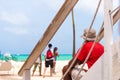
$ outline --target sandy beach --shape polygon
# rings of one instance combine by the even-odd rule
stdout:
[[[67,64],[69,60],[64,60],[66,61],[57,61],[56,66],[56,74],[52,74],[54,75],[52,77],[48,76],[50,75],[50,69],[49,68],[47,69],[45,78],[44,78],[41,76],[39,76],[39,71],[38,67],[37,69],[34,76],[32,76],[32,73],[33,67],[32,65],[31,72],[31,80],[60,80],[62,76],[62,70],[63,66]],[[7,72],[9,71],[0,71],[0,80],[23,80],[23,77],[22,76],[18,76],[18,72],[23,64],[24,64],[24,62],[10,61],[11,62],[13,66],[11,70],[12,71]],[[120,73],[120,66],[119,68],[120,64],[118,56],[118,54],[115,54],[113,57],[113,74],[112,72],[113,76],[113,80],[117,80],[120,79],[119,75]],[[44,65],[44,61],[42,61],[42,73],[43,75]],[[2,62],[3,61],[0,61],[0,66]]]
[[[64,61],[57,61],[56,66],[56,74],[52,74],[54,75],[51,77],[49,76],[50,72],[50,69],[49,68],[47,69],[45,78],[44,78],[41,76],[39,76],[39,72],[37,67],[37,69],[34,76],[31,75],[31,80],[60,80],[60,79],[62,75],[62,70],[63,66],[67,64],[68,62],[68,60]],[[0,80],[22,80],[23,79],[22,76],[18,76],[18,72],[23,64],[25,63],[23,62],[9,61],[12,63],[13,67],[11,70],[11,72],[10,70],[8,74],[8,71],[0,71]],[[44,60],[42,63],[42,72],[43,74],[44,66]],[[31,69],[31,73],[32,75],[33,66]]]

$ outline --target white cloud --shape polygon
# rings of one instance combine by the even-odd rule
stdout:
[[[66,0],[43,0],[44,3],[50,8],[54,10],[58,10],[64,2]]]
[[[76,9],[82,11],[84,11],[90,13],[94,13],[98,5],[99,0],[86,0],[88,1],[84,0],[80,0],[82,1],[79,1],[75,8]],[[100,7],[99,13],[101,14],[103,12],[102,9],[103,11],[102,7],[103,8],[101,4]]]
[[[29,21],[29,20],[25,14],[19,12],[15,13],[6,12],[2,12],[1,14],[0,12],[0,19],[8,22],[12,24],[16,24],[21,25],[27,24]]]
[[[80,0],[82,1],[79,1],[75,8],[76,9],[82,11],[89,12],[87,13],[95,12],[96,9],[98,5],[99,0],[86,0],[88,1],[84,0]],[[102,0],[102,2],[100,6],[99,14],[104,14],[104,9],[103,11],[104,7],[104,1]],[[113,9],[114,9],[118,6],[119,2],[119,0],[113,0]],[[111,6],[112,6],[112,5],[111,4]]]
[[[29,33],[27,30],[27,29],[20,27],[8,27],[4,28],[5,31],[18,35],[25,35]]]
[[[76,6],[76,9],[82,10],[81,9],[86,11],[89,12],[87,11],[91,12],[95,11],[97,6],[99,2],[99,0],[86,0],[88,1],[84,0],[80,0],[80,2],[79,0]],[[49,6],[49,7],[53,9],[57,9],[63,4],[65,0],[41,0],[42,3],[44,3]],[[113,0],[113,7],[116,7],[118,5],[119,1],[120,0]],[[102,5],[99,7],[103,7],[104,0],[102,0]],[[103,9],[100,10],[100,11],[101,12]],[[35,3],[37,4],[39,2]],[[34,0],[34,2],[35,2],[35,1]],[[37,1],[37,0],[36,0],[36,1]]]
[[[113,0],[113,8],[119,7],[117,6],[120,5],[120,4],[119,0]]]

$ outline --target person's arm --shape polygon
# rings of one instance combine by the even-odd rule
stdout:
[[[46,56],[47,50],[45,50],[44,56],[44,60],[46,60]]]
[[[70,72],[71,74],[71,70],[75,67],[76,64],[80,64],[79,65],[83,63],[79,60],[77,59],[79,58],[77,58],[74,63],[72,67],[71,68]],[[73,61],[76,56],[76,55],[68,62],[68,66],[70,66],[71,65]],[[76,54],[80,54],[79,51],[81,49],[79,49]]]
[[[76,64],[80,64],[79,65],[83,63],[79,60],[77,59],[76,59],[72,67],[72,70]],[[73,58],[68,62],[68,66],[70,66],[72,63],[75,57]]]
[[[74,59],[73,57],[68,63],[68,65],[69,67],[72,63]],[[75,62],[71,68],[71,69],[77,64],[76,61]]]
[[[54,54],[54,56],[59,56],[58,52],[56,51],[52,54]]]

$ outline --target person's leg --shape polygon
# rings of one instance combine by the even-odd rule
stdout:
[[[39,66],[39,76],[41,76],[41,75],[42,63],[40,63]]]
[[[44,68],[43,77],[45,77],[45,75],[47,68],[46,67]]]
[[[72,80],[71,75],[69,73],[62,79],[65,80]],[[69,67],[67,64],[66,66],[64,66],[62,70],[62,71],[63,76]]]
[[[55,71],[56,61],[54,61],[53,66],[53,71],[52,71],[55,75]]]
[[[52,76],[52,69],[54,68],[50,68],[50,76]]]
[[[45,77],[45,72],[46,74],[47,67],[49,67],[48,61],[45,61],[45,66],[43,74],[43,77]]]
[[[33,71],[32,76],[34,76],[34,73],[36,70],[38,63],[34,63],[34,67]]]
[[[49,64],[50,66],[50,76],[52,76],[53,66],[54,68],[53,61],[52,59],[49,63],[51,64]]]

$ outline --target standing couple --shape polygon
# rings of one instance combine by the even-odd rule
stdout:
[[[50,76],[52,76],[52,73],[55,73],[56,59],[56,58],[58,55],[58,48],[56,46],[53,51],[52,49],[52,44],[48,44],[48,49],[45,54],[45,66],[43,74],[43,77],[45,77],[45,74],[48,67],[50,66]]]

